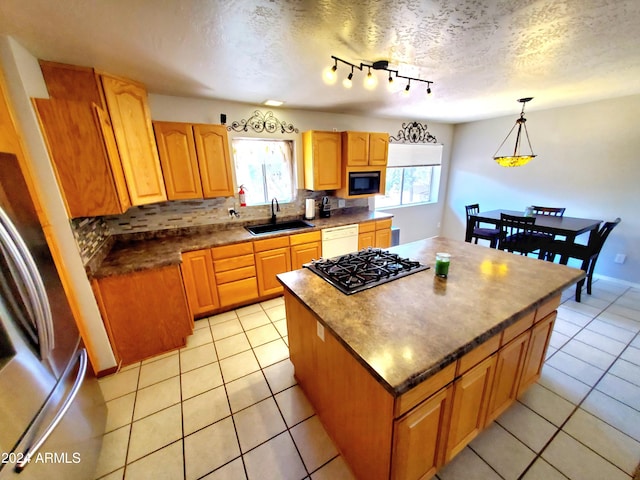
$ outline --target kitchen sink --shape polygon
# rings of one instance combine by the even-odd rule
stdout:
[[[314,227],[314,225],[305,221],[301,220],[293,220],[279,223],[271,224],[273,223],[244,227],[253,235],[258,235],[262,234],[278,232],[283,231]]]

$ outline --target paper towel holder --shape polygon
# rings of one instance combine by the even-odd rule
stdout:
[[[305,214],[304,216],[305,220],[313,220],[315,217],[315,200],[313,199],[306,199],[305,202]]]

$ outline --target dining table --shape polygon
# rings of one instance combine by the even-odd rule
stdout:
[[[565,242],[570,243],[574,243],[577,236],[588,232],[591,239],[591,232],[596,231],[603,220],[563,216],[541,215],[532,215],[536,219],[533,228],[534,231],[553,235],[558,240],[557,236],[564,237]],[[471,215],[471,222],[476,221],[496,225],[496,228],[500,228],[501,214],[506,214],[514,216],[525,216],[524,211],[520,211],[501,209],[480,212],[475,215]],[[472,232],[467,229],[465,241],[471,242]],[[560,263],[567,264],[567,258],[561,257]]]

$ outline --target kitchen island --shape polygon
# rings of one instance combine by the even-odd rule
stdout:
[[[429,478],[503,411],[539,377],[562,291],[584,277],[583,271],[445,238],[434,238],[391,248],[392,252],[433,267],[348,297],[308,269],[279,274],[278,278],[284,286],[290,356],[298,382],[314,407],[325,428],[358,478]],[[433,265],[436,252],[450,252],[452,261],[447,279],[435,277]]]

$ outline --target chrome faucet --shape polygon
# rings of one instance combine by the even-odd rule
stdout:
[[[279,204],[277,198],[274,197],[271,202],[271,212],[272,214],[271,219],[271,223],[274,224],[276,223],[276,212],[280,212]],[[275,203],[275,210],[274,207],[274,201]]]

